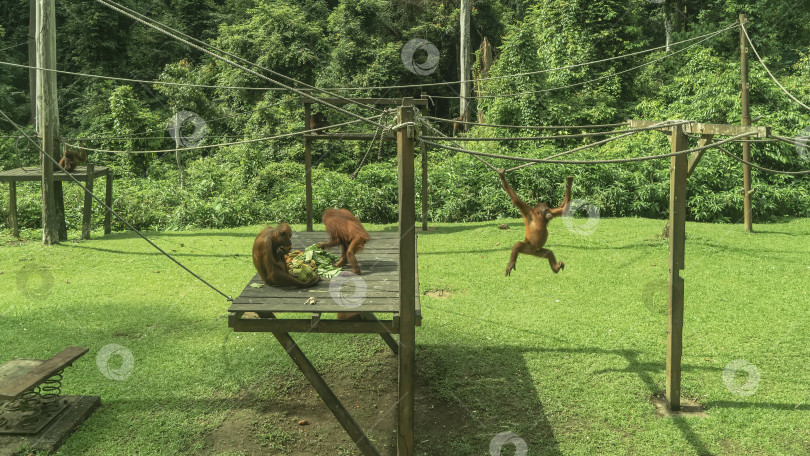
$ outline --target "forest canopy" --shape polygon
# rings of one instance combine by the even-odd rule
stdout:
[[[89,162],[112,167],[117,179],[114,208],[138,228],[161,229],[234,226],[275,221],[304,221],[304,143],[300,137],[244,142],[305,129],[302,97],[138,23],[94,0],[57,1],[57,68],[73,74],[58,74],[60,141],[90,146]],[[476,77],[488,76],[474,84],[473,119],[492,124],[567,126],[622,123],[631,118],[659,121],[675,119],[740,125],[740,28],[735,26],[740,13],[748,15],[746,27],[760,56],[784,88],[805,104],[810,104],[810,10],[804,2],[721,0],[473,0],[471,35]],[[261,73],[297,88],[313,85],[349,97],[430,97],[427,115],[451,119],[459,116],[459,1],[438,0],[119,0],[121,4],[218,50],[264,67]],[[511,174],[510,181],[526,201],[560,202],[565,175],[575,175],[575,196],[599,207],[603,216],[666,217],[670,182],[668,160],[610,165],[534,165]],[[313,146],[314,213],[330,207],[347,207],[365,222],[397,221],[397,179],[395,143],[316,141]],[[488,220],[517,214],[492,171],[467,155],[432,148],[428,154],[429,218],[435,221]],[[797,144],[764,142],[753,144],[753,162],[767,168],[792,171],[810,169],[810,111],[789,98],[749,51],[751,114],[755,124],[768,126]],[[29,65],[29,1],[11,0],[0,13],[0,108],[29,134],[35,134],[28,69],[7,64]],[[708,152],[689,181],[688,219],[737,223],[742,217],[742,166],[724,153]],[[766,222],[783,216],[810,216],[810,177],[768,174],[754,169],[755,221]],[[661,154],[670,151],[667,136],[649,131],[575,154],[575,159],[599,159]],[[472,149],[513,156],[543,157],[596,141],[589,137],[539,141],[463,144]],[[0,163],[2,169],[39,165],[39,153],[12,125],[0,121]],[[19,188],[18,216],[23,227],[36,228],[40,225],[39,187],[34,185]],[[69,228],[79,226],[81,192],[66,185]],[[178,145],[170,126],[179,118],[195,120],[181,124],[180,136],[195,140],[181,145],[182,153],[108,153],[173,149]],[[533,133],[474,126],[462,136],[527,136]],[[352,118],[323,106],[315,107],[334,125]],[[485,37],[493,47],[493,65],[485,69],[480,46]],[[372,127],[356,124],[340,130],[375,133]],[[374,113],[360,106],[349,106],[350,111],[367,116]],[[8,201],[0,201],[0,219],[8,218]],[[727,151],[741,156],[741,144],[729,143]],[[451,135],[452,122],[432,124]],[[410,65],[403,59],[413,42]],[[194,148],[214,144],[231,144],[207,149]],[[562,128],[554,134],[576,133]]]

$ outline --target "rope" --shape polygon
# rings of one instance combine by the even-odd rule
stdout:
[[[609,124],[570,126],[525,126],[513,125],[493,124],[479,123],[471,121],[463,121],[430,116],[424,116],[424,118],[447,123],[453,123],[474,125],[478,126],[514,129],[544,130],[583,129],[616,127],[630,125],[626,122]]]
[[[773,81],[777,84],[779,88],[789,96],[792,100],[806,109],[810,110],[810,107],[800,101],[794,96],[778,81],[764,62],[762,58],[761,58],[748,34],[746,27],[742,24],[742,29],[750,46],[757,58]]]
[[[661,125],[653,127],[645,127],[625,130],[607,131],[586,133],[544,136],[510,137],[458,137],[452,139],[455,141],[519,141],[542,140],[558,139],[601,136],[605,136],[623,133],[632,133],[661,128]],[[433,136],[424,136],[423,139],[434,140],[443,140],[446,138]]]
[[[805,175],[810,174],[810,170],[798,171],[783,171],[766,168],[760,166],[744,160],[744,159],[732,154],[722,147],[716,147],[721,151],[728,156],[740,162],[750,166],[761,171],[770,173],[774,174],[797,175]]]
[[[340,95],[330,92],[326,89],[321,89],[268,68],[255,63],[191,36],[127,7],[116,3],[112,0],[98,0],[102,3],[109,7],[116,7],[121,9],[124,14],[129,13],[130,17],[139,21],[153,28],[177,39],[181,36],[200,46],[209,48],[256,68],[263,70],[294,83],[316,91],[324,93],[340,99],[344,101],[352,101]],[[355,103],[366,108],[381,113],[383,110],[367,104]],[[217,58],[221,58],[212,52],[199,48]],[[167,30],[176,34],[174,36],[166,32]],[[158,26],[162,27],[165,30],[159,30]],[[274,81],[270,81],[280,85],[284,85]],[[335,108],[328,103],[323,103],[329,106]],[[303,95],[300,91],[296,93]],[[290,87],[291,90],[297,90]],[[146,23],[151,22],[153,25]]]
[[[549,72],[575,68],[583,66],[587,66],[625,58],[666,48],[665,45],[618,56],[576,64],[534,71],[519,73],[468,80],[467,82],[473,82],[493,80],[527,76]],[[332,91],[380,90],[418,88],[440,86],[447,86],[461,83],[463,81],[458,80],[456,81],[445,81],[429,83],[399,85],[385,86],[347,87],[331,87],[327,89]],[[707,34],[687,39],[670,44],[670,46],[674,46],[699,39],[715,33],[723,32],[728,29],[737,27],[739,23],[735,23],[717,32],[711,32]]]
[[[669,53],[663,56],[625,70],[620,71],[595,78],[582,82],[550,88],[531,91],[513,93],[490,95],[475,95],[466,98],[481,99],[504,98],[536,94],[548,92],[575,87],[617,76],[655,63],[687,50],[708,40],[731,28],[731,27],[712,33],[709,37],[681,49]],[[433,96],[433,98],[446,99],[455,99],[459,97],[443,96]]]
[[[255,87],[210,85],[143,80],[137,79],[116,77],[63,70],[49,69],[0,61],[0,65],[54,72],[61,74],[126,82],[185,87],[242,90],[278,91],[287,90],[280,87]],[[571,65],[529,72],[475,79],[471,82],[519,77],[586,66],[629,57],[662,49],[667,46],[657,47],[609,58]],[[328,90],[335,91],[349,91],[383,89],[401,89],[451,85],[460,83],[462,81],[444,81],[446,82],[385,86],[350,87],[310,88],[301,88],[302,91],[324,91]],[[699,39],[717,32],[710,33],[670,44],[674,46]],[[1,51],[28,44],[22,43],[6,48],[0,49]],[[735,23],[720,31],[721,32],[739,25]],[[140,14],[123,6],[117,5],[136,14]],[[177,33],[182,33],[164,25]],[[205,44],[215,49],[217,49],[209,44]]]
[[[4,51],[10,49],[22,46],[28,44],[28,42],[23,42],[21,43],[3,48],[0,49],[0,51]]]
[[[649,127],[641,128],[616,137],[610,138],[594,143],[583,146],[547,157],[545,158],[548,160],[576,152],[612,141],[617,140],[636,133],[640,131],[650,130],[660,128],[665,126],[682,125],[690,122],[686,121],[670,121],[664,121]],[[535,163],[526,163],[506,170],[506,172],[512,172],[522,168],[534,165]]]
[[[498,158],[536,163],[584,165],[623,163],[652,160],[671,157],[703,150],[747,136],[757,135],[757,131],[752,131],[713,143],[708,145],[666,154],[618,159],[598,160],[561,160],[537,159],[522,157],[515,157],[477,152],[465,149],[448,146],[425,140],[423,142],[430,145],[448,150],[452,150],[472,155],[479,155],[494,158]]]
[[[384,141],[386,135],[390,132],[391,128],[380,128],[375,131],[375,135],[370,142],[367,150],[364,156],[361,160],[358,166],[351,176],[351,179],[354,180],[363,166],[371,151],[373,147],[375,140],[379,134],[378,158],[381,154]],[[380,123],[385,124],[385,116],[391,112],[388,110],[384,110],[383,114],[380,117]]]
[[[16,129],[46,157],[62,171],[66,173],[85,193],[90,195],[93,199],[107,210],[121,222],[156,249],[190,274],[213,290],[221,295],[231,302],[234,301],[232,297],[227,295],[181,263],[171,255],[166,252],[133,226],[116,212],[102,200],[93,193],[70,173],[69,173],[49,154],[33,139],[25,133],[23,129],[9,118],[4,111],[0,110],[0,115]]]
[[[164,153],[175,152],[179,150],[187,151],[214,148],[273,140],[307,134],[330,128],[338,127],[365,121],[366,119],[360,119],[318,128],[277,135],[275,136],[252,139],[232,142],[190,147],[183,149],[171,149],[138,151],[133,151],[111,150],[106,149],[90,148],[75,144],[65,143],[68,146],[83,150],[95,152],[118,154],[141,154]],[[374,116],[367,118],[370,119],[378,118],[381,116]]]
[[[443,137],[447,138],[447,136],[439,130],[437,129],[425,120],[426,117],[421,116],[421,114],[417,109],[415,113],[417,123],[418,121],[422,126],[427,128],[438,134]],[[498,168],[482,158],[474,154],[473,157],[494,171],[498,171]],[[417,137],[418,140],[423,142],[423,144],[430,144],[429,141],[425,141],[420,138],[422,137]],[[457,146],[459,145],[451,138],[447,139]]]
[[[808,143],[806,142],[801,141],[795,138],[791,138],[777,135],[772,135],[773,137],[782,142],[796,146],[803,147],[808,147]],[[806,137],[801,137],[804,138],[808,138]]]
[[[282,91],[287,89],[279,88],[246,87],[240,86],[230,86],[208,85],[184,83],[178,83],[165,81],[145,80],[100,75],[39,67],[0,61],[0,65],[51,72],[68,75],[126,82],[171,86],[204,88],[223,89],[255,90],[270,91]]]
[[[295,93],[301,96],[308,96],[304,92],[250,69],[231,60],[221,56],[203,47],[184,39],[123,10],[106,0],[95,0],[99,3],[122,14],[174,39],[226,63],[253,75],[261,78]],[[352,112],[322,100],[321,103],[347,115],[361,120],[379,128],[379,124]]]

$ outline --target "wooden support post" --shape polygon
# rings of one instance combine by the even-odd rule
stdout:
[[[106,176],[105,202],[106,206],[111,209],[105,209],[104,228],[104,234],[106,235],[110,234],[111,230],[111,211],[113,200],[112,202],[113,179],[113,174],[112,170],[108,168]]]
[[[421,163],[422,179],[421,198],[422,214],[421,219],[423,232],[428,230],[428,204],[429,200],[428,191],[428,164],[427,166],[428,145],[424,141],[421,145]],[[424,124],[421,128],[422,135],[427,136],[428,132],[427,128]],[[420,107],[420,111],[425,115],[427,106],[425,105],[424,107]],[[422,99],[427,100],[427,94],[423,92],[422,95]]]
[[[472,88],[471,77],[472,61],[471,34],[470,36],[471,20],[472,0],[461,0],[460,5],[460,79],[460,116],[464,122],[470,122],[470,108],[469,106]],[[467,131],[467,124],[462,124],[462,130]]]
[[[293,340],[288,333],[274,332],[273,334],[308,380],[327,406],[349,435],[355,444],[365,456],[379,456],[379,454],[358,425],[344,407],[320,375]]]
[[[94,174],[94,165],[88,163],[86,167],[87,171],[87,176],[85,184],[87,190],[84,195],[83,217],[82,222],[82,230],[81,239],[90,239],[92,207],[92,200],[91,193],[93,192]]]
[[[311,139],[305,137],[305,201],[307,217],[307,231],[312,233],[313,229],[312,196],[312,181],[311,174],[312,170]],[[305,129],[310,129],[311,121],[311,105],[308,103],[304,103],[305,117]]]
[[[46,245],[59,243],[58,224],[56,214],[54,193],[53,170],[54,166],[52,160],[48,156],[58,158],[57,138],[58,134],[58,116],[56,75],[54,71],[45,70],[56,70],[55,9],[55,0],[37,0],[36,18],[37,42],[37,67],[41,68],[37,73],[37,129],[41,140],[40,144],[44,152],[41,156],[40,164],[42,171],[42,203],[43,235],[42,242]]]
[[[63,181],[54,181],[53,184],[56,220],[58,225],[58,236],[60,242],[67,241],[67,233],[65,217],[65,212],[63,188]]]
[[[399,240],[399,292],[400,304],[398,416],[398,433],[397,456],[413,456],[415,451],[414,442],[415,333],[416,251],[414,191],[414,143],[417,129],[414,125],[397,129],[397,144],[399,187]],[[413,98],[404,98],[402,106],[398,110],[398,124],[413,122],[414,118]]]
[[[16,186],[16,182],[11,181],[9,184],[9,223],[11,230],[11,234],[15,237],[19,237],[19,228],[17,214],[17,205]]]
[[[751,125],[749,94],[748,47],[746,41],[745,33],[741,26],[740,31],[741,73],[741,125],[744,127]],[[745,231],[752,232],[752,196],[751,187],[752,183],[751,174],[751,166],[744,162],[743,167],[744,209],[744,221]],[[743,150],[743,161],[751,163],[751,154],[750,143],[746,141],[742,144]],[[747,19],[745,14],[739,14],[740,25],[747,24]],[[743,137],[744,141],[750,138]]]
[[[181,134],[182,126],[180,122],[179,112],[176,111],[175,114],[174,124],[175,154],[176,163],[179,171],[180,179],[180,188],[185,188],[185,182],[184,165],[179,151],[181,142]]]
[[[682,339],[684,308],[684,282],[680,275],[680,270],[684,269],[685,243],[686,187],[688,164],[686,154],[671,157],[670,180],[670,208],[669,265],[669,275],[666,379],[666,398],[670,411],[680,411]],[[688,149],[687,138],[680,126],[673,127],[670,136],[672,153]]]

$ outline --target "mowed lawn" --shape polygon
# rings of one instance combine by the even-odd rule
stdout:
[[[417,364],[422,390],[417,397],[454,410],[446,431],[426,430],[417,423],[417,452],[421,455],[498,455],[498,442],[513,438],[500,454],[557,455],[810,454],[810,253],[810,219],[755,225],[756,234],[744,233],[741,225],[688,223],[686,248],[683,395],[704,405],[707,417],[668,418],[657,416],[650,399],[665,389],[667,241],[660,238],[665,221],[640,219],[553,221],[548,246],[567,267],[555,276],[544,259],[521,256],[510,278],[503,275],[513,243],[523,238],[522,221],[514,219],[480,223],[431,225],[435,230],[419,233],[419,271],[423,324],[417,331]],[[13,358],[47,358],[69,345],[87,346],[91,351],[64,372],[63,393],[101,396],[103,405],[63,446],[60,455],[206,454],[207,436],[222,424],[234,399],[247,388],[259,389],[262,402],[281,397],[289,385],[306,382],[270,334],[234,333],[226,326],[228,302],[131,233],[122,233],[45,248],[36,241],[16,242],[5,235],[0,252],[0,363]],[[249,251],[260,226],[236,229],[149,233],[149,237],[228,295],[237,295],[254,273]],[[350,371],[362,360],[385,348],[380,340],[367,335],[294,334],[320,371]],[[267,454],[285,454],[284,441],[297,436],[267,433]],[[367,225],[370,232],[397,227]],[[512,230],[498,230],[500,223],[508,223]]]

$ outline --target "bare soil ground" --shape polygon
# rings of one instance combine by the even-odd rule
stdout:
[[[270,399],[261,399],[259,391],[265,386],[257,385],[246,389],[240,397],[234,401],[230,412],[220,427],[208,436],[206,448],[209,456],[241,456],[264,455],[295,456],[350,455],[361,454],[344,430],[308,382],[302,380]],[[326,381],[382,455],[396,455],[396,441],[397,357],[389,350],[381,351],[349,368],[322,374]],[[427,442],[448,438],[448,424],[456,422],[465,412],[460,406],[431,398],[428,381],[418,376],[415,417],[418,454],[427,454]],[[298,424],[302,420],[306,420],[306,425]]]

